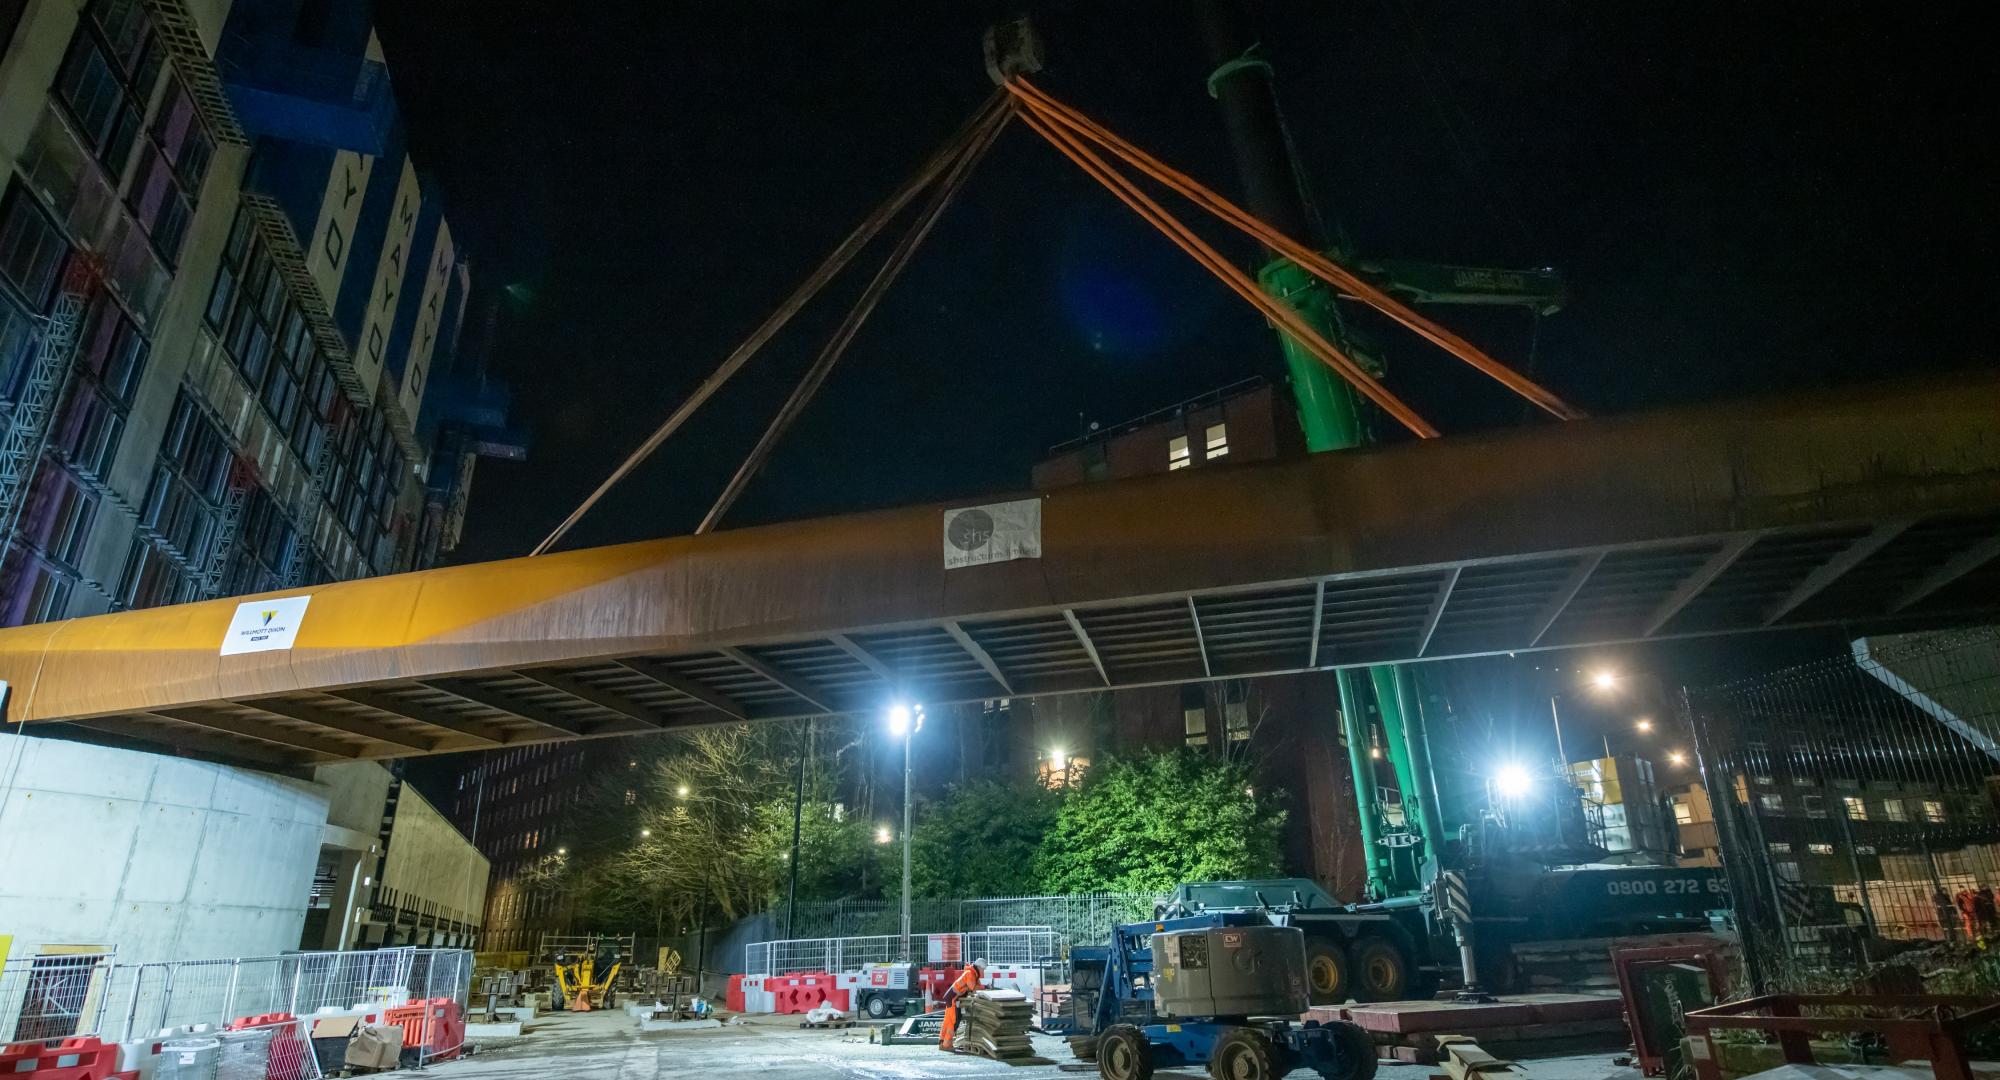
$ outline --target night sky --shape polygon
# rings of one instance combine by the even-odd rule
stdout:
[[[1996,183],[1983,153],[1996,121],[1983,41],[1949,10],[1929,6],[1346,2],[1263,4],[1257,20],[1317,206],[1365,254],[1563,270],[1572,302],[1535,332],[1521,311],[1432,313],[1593,413],[1992,363]],[[549,5],[518,0],[379,3],[377,17],[418,165],[432,174],[483,284],[517,283],[493,358],[534,441],[526,463],[482,462],[459,561],[523,555],[653,428],[836,242],[991,92],[980,62],[980,30],[1018,3],[792,3]],[[1088,420],[1114,422],[1250,375],[1282,372],[1274,339],[1255,314],[1018,124],[1007,133],[728,522],[738,525],[1023,488],[1032,462]],[[1195,20],[1179,3],[1044,3],[1035,8],[1050,50],[1041,85],[1226,193],[1237,190]],[[580,546],[690,532],[873,266],[879,247],[570,536]],[[1523,421],[1521,405],[1411,336],[1386,332],[1392,385],[1448,432]],[[1680,647],[1683,670],[1737,653],[1721,642]],[[1259,261],[1248,243],[1211,231],[1247,267]],[[1532,687],[1549,678],[1527,668],[1494,677]],[[1771,660],[1808,647],[1755,638]]]
[[[1257,19],[1318,208],[1366,254],[1562,269],[1572,303],[1542,324],[1532,359],[1539,378],[1596,412],[1991,361],[1995,174],[1980,163],[1996,117],[1975,37],[1943,9],[1830,6],[1462,4],[1361,0],[1263,5]],[[494,358],[535,441],[527,463],[482,463],[461,559],[508,557],[531,548],[874,205],[990,91],[979,56],[981,28],[1009,4],[774,3],[587,5],[559,18],[523,0],[431,0],[378,5],[378,19],[418,164],[434,173],[483,283],[523,282],[534,297],[509,304]],[[1113,423],[1247,375],[1281,371],[1272,335],[1249,309],[1017,123],[1007,133],[728,522],[737,525],[1024,487],[1030,463],[1088,419]],[[1041,4],[1050,62],[1042,85],[1227,193],[1237,190],[1194,18],[1178,4]],[[856,290],[872,250],[756,363],[571,535],[580,546],[690,532]],[[1385,332],[1393,385],[1449,431],[1521,420],[1518,404],[1421,341]],[[1524,312],[1433,309],[1511,364],[1526,365],[1534,336]],[[1248,266],[1255,249],[1214,232]]]

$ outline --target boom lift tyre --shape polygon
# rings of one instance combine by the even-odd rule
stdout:
[[[1272,1044],[1261,1034],[1250,1028],[1238,1028],[1222,1035],[1215,1045],[1209,1067],[1209,1072],[1213,1080],[1272,1080],[1281,1075],[1274,1057]]]
[[[1374,1080],[1378,1067],[1377,1052],[1373,1041],[1367,1033],[1357,1026],[1349,1025],[1337,1025],[1333,1033],[1333,1039],[1340,1046],[1343,1060],[1360,1063],[1358,1067],[1351,1070],[1344,1075],[1325,1070],[1319,1072],[1323,1080]]]
[[[1104,1030],[1097,1038],[1097,1058],[1100,1074],[1105,1080],[1150,1080],[1154,1073],[1151,1045],[1137,1026],[1126,1024],[1114,1024]]]

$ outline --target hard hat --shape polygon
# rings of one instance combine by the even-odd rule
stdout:
[[[988,965],[986,959],[982,957],[973,961],[973,966],[974,966],[982,969]]]

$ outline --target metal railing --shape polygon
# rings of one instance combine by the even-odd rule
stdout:
[[[1018,927],[994,927],[984,931],[940,934],[912,934],[910,959],[919,964],[954,965],[982,957],[991,965],[1043,965],[1060,962],[1067,944],[1051,926]],[[746,945],[745,964],[750,974],[781,975],[802,972],[847,972],[872,963],[888,963],[903,959],[901,935],[856,936],[767,941]]]
[[[315,1065],[294,1061],[297,1046],[311,1059],[308,1025],[320,1009],[423,1007],[424,1020],[406,1043],[406,1053],[419,1065],[456,1053],[462,1046],[463,1024],[473,971],[472,953],[461,949],[400,948],[361,952],[325,952],[119,965],[112,954],[54,955],[10,959],[0,970],[0,1043],[94,1036],[121,1044],[203,1024],[214,1028],[246,1018],[288,1014],[297,1019],[258,1026],[294,1029],[269,1039],[273,1080],[311,1080],[319,1075]]]
[[[1049,927],[1063,944],[1101,944],[1109,942],[1113,926],[1152,918],[1156,904],[1166,901],[1167,894],[1131,893],[974,898],[958,901],[957,929],[1017,927]]]

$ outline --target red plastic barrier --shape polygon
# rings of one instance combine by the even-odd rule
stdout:
[[[743,986],[744,975],[739,974],[733,974],[729,977],[726,995],[726,1006],[730,1011],[740,1013],[745,1011],[745,1000]]]
[[[458,1004],[450,998],[437,998],[385,1009],[383,1022],[403,1027],[405,1049],[423,1045],[428,1061],[446,1060],[457,1055],[464,1043],[464,1017]]]
[[[29,1042],[9,1044],[0,1053],[0,1076],[28,1075],[35,1080],[110,1080],[114,1077],[136,1076],[136,1073],[114,1073],[118,1060],[118,1047],[94,1037],[64,1039],[59,1042]]]

